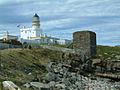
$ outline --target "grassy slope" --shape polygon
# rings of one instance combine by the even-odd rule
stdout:
[[[9,50],[1,50],[0,53],[0,57],[1,67],[2,65],[0,72],[0,81],[6,80],[10,80],[16,83],[18,84],[16,85],[20,85],[26,82],[28,82],[32,80],[33,80],[37,73],[39,78],[40,77],[42,76],[40,75],[46,72],[44,65],[45,66],[49,61],[54,60],[60,60],[61,56],[61,52],[54,51],[43,49],[35,49],[31,50],[27,49],[11,49]],[[107,58],[109,57],[113,59],[114,57],[115,59],[115,55],[120,55],[120,47],[116,47],[102,46],[97,46],[97,57],[99,58],[101,56],[105,58]],[[32,73],[31,75],[27,75],[30,73]]]
[[[116,47],[106,46],[99,46],[101,45],[97,46],[97,56],[98,58],[103,57],[105,59],[109,58],[110,59],[112,60],[113,58],[114,60],[116,55],[120,55],[120,47]]]
[[[46,72],[45,67],[46,64],[51,60],[59,60],[60,58],[60,52],[48,50],[42,49],[36,49],[32,50],[26,49],[25,50],[21,49],[12,49],[8,50],[1,50],[0,53],[0,57],[1,67],[2,65],[0,72],[0,81],[6,80],[10,80],[18,84],[19,85],[24,84],[22,83],[28,82],[34,79],[37,74],[37,77],[41,77],[41,73],[42,74]],[[31,75],[27,75],[30,73],[32,73]]]

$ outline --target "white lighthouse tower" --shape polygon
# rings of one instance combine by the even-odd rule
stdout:
[[[32,18],[32,27],[36,29],[40,28],[40,22],[39,17],[36,13]]]
[[[23,28],[20,29],[20,37],[21,39],[32,40],[37,38],[41,38],[40,37],[42,33],[40,29],[40,20],[38,15],[36,13],[32,18],[32,28],[26,28],[24,25]]]

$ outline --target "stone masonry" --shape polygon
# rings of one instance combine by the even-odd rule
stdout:
[[[95,56],[96,54],[96,33],[91,31],[76,31],[78,32],[74,32],[73,35],[73,49],[80,49],[82,52],[83,50],[83,52],[86,56],[90,58]]]

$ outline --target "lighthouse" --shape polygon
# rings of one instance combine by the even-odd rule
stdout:
[[[31,40],[35,39],[40,38],[40,36],[42,33],[40,27],[40,20],[38,15],[36,13],[32,18],[32,28],[26,28],[24,25],[24,27],[20,29],[20,38],[22,39]]]
[[[38,14],[35,13],[31,19],[32,24],[30,28],[28,28],[24,26],[20,29],[20,42],[22,43],[26,43],[24,42],[31,44],[32,43],[36,44],[34,43],[39,44],[57,44],[55,43],[61,44],[65,44],[67,40],[58,40],[60,39],[55,37],[49,36],[48,36],[42,31],[40,26],[41,26],[40,22],[40,18],[39,18]]]
[[[35,14],[32,18],[32,28],[37,29],[41,28],[40,27],[40,21],[39,17],[35,12]]]

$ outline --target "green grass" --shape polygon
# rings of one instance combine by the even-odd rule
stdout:
[[[2,88],[2,82],[0,80],[0,90],[4,90]]]
[[[109,59],[108,58],[112,60],[112,59],[116,59],[115,55],[116,57],[116,55],[120,55],[120,47],[115,46],[117,47],[107,46],[99,46],[101,45],[97,46],[97,56],[96,54],[97,58],[101,58],[101,57],[105,59]]]
[[[8,49],[4,50],[0,50],[0,62],[2,66],[0,72],[0,82],[4,80],[8,80],[12,81],[19,86],[22,86],[24,83],[32,81],[36,75],[37,74],[39,78],[42,77],[41,75],[47,72],[45,66],[51,61],[57,61],[61,60],[61,55],[63,54],[59,51],[54,51],[46,49]],[[98,58],[102,58],[101,57],[106,59],[108,58],[115,59],[116,54],[117,55],[120,55],[120,47],[101,46],[97,46],[97,53],[96,57]],[[30,73],[32,73],[31,75],[27,75]],[[62,46],[57,46],[60,47]],[[1,88],[1,83],[0,86]],[[25,90],[24,88],[23,90]]]
[[[54,44],[49,44],[51,45],[45,44],[29,44],[32,46],[49,46],[62,47],[66,48],[70,45],[66,45]]]
[[[20,86],[25,83],[33,80],[36,75],[37,73],[39,78],[40,76],[41,78],[41,75],[47,72],[45,66],[51,61],[55,60],[59,60],[60,58],[60,56],[61,52],[54,51],[45,49],[31,49],[33,50],[27,49],[11,49],[7,50],[1,50],[0,53],[0,62],[2,65],[0,73],[0,80],[9,80],[14,82],[15,83]],[[32,73],[32,75],[27,75],[30,73]]]

